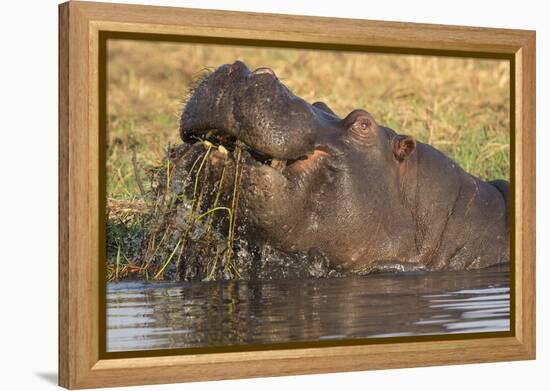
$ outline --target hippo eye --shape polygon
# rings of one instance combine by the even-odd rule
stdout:
[[[356,118],[355,122],[351,125],[350,130],[350,135],[353,140],[358,143],[364,145],[371,145],[375,143],[376,137],[376,127],[370,119],[365,116],[359,117],[361,118]]]
[[[356,131],[360,131],[365,132],[369,129],[370,125],[371,125],[368,119],[363,119],[361,120],[356,122],[352,125],[352,129]]]

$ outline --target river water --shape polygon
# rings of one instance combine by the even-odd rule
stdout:
[[[363,276],[334,278],[266,281],[229,281],[186,283],[163,283],[121,282],[108,284],[106,300],[107,314],[107,352],[163,349],[209,347],[367,338],[508,331],[510,327],[510,305],[509,274],[506,269],[462,272],[441,272]]]

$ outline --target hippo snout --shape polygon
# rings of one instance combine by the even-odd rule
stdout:
[[[312,153],[315,148],[320,142],[324,143],[325,128],[333,125],[322,120],[316,110],[307,102],[293,94],[277,77],[271,68],[263,67],[250,71],[244,63],[237,61],[232,64],[223,65],[206,77],[194,91],[186,105],[180,121],[180,133],[183,140],[188,142],[195,138],[201,139],[214,129],[227,137],[240,140],[252,150],[270,158],[283,159],[297,159]]]

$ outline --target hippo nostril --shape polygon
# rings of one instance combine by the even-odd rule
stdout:
[[[273,76],[275,76],[275,72],[271,69],[266,67],[260,67],[253,71],[254,76],[255,75],[264,74],[269,74]]]

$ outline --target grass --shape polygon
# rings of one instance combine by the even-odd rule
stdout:
[[[107,143],[108,255],[107,273],[110,279],[120,279],[135,275],[152,277],[138,259],[142,238],[149,225],[148,215],[153,203],[148,197],[158,184],[157,167],[171,170],[164,162],[168,146],[179,144],[178,121],[189,87],[204,70],[241,59],[251,68],[269,65],[294,93],[311,102],[321,99],[342,117],[355,108],[367,109],[379,123],[433,145],[451,157],[467,171],[484,179],[509,178],[509,64],[504,61],[300,50],[130,41],[110,41],[108,45],[108,120]],[[158,238],[157,242],[172,246],[163,259],[167,259],[178,240],[171,238]]]

